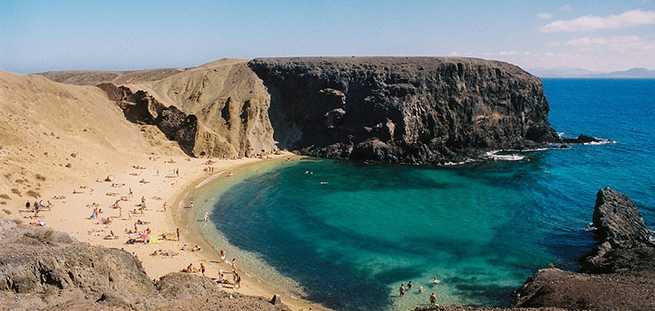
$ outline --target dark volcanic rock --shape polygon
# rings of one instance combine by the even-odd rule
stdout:
[[[596,234],[599,244],[590,256],[583,260],[583,273],[570,272],[552,268],[541,270],[520,289],[516,298],[515,305],[521,307],[560,307],[578,310],[582,309],[597,310],[655,310],[655,266],[652,262],[655,258],[655,248],[651,240],[651,232],[644,223],[634,202],[624,195],[610,188],[603,188],[598,192],[593,217],[593,223],[596,228]]]
[[[584,144],[597,142],[601,142],[603,140],[594,137],[582,134],[575,138],[563,138],[561,139],[562,143],[575,144]]]
[[[655,265],[652,261],[655,257],[655,245],[653,241],[652,233],[646,226],[634,202],[624,195],[610,188],[603,188],[597,194],[596,203],[593,215],[593,224],[596,229],[596,234],[599,244],[591,255],[584,260],[583,269],[590,272],[610,272],[644,270],[655,271]]]
[[[126,119],[135,123],[155,125],[162,131],[168,139],[178,142],[182,150],[188,155],[199,156],[193,153],[196,142],[196,136],[198,129],[198,121],[196,116],[192,114],[188,115],[173,105],[167,107],[148,94],[147,92],[140,90],[134,93],[128,88],[123,86],[118,87],[110,83],[104,83],[98,85],[103,91],[123,109]]]
[[[270,116],[275,139],[282,147],[317,156],[418,164],[437,164],[479,155],[481,150],[532,147],[559,140],[546,119],[549,109],[540,80],[517,67],[506,63],[468,58],[388,57],[354,57],[350,58],[280,58],[251,60],[249,65],[264,82],[271,96]]]

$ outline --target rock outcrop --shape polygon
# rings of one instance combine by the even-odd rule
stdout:
[[[263,81],[271,96],[270,115],[275,140],[284,148],[296,150],[302,153],[323,157],[417,164],[436,164],[478,156],[483,150],[532,147],[560,141],[547,119],[549,109],[540,80],[517,67],[506,63],[468,58],[390,57],[353,57],[349,58],[286,58],[254,59],[247,64]]]
[[[652,234],[645,224],[634,202],[622,193],[610,188],[602,188],[597,194],[593,217],[593,223],[598,245],[589,256],[583,259],[582,273],[564,271],[554,268],[542,269],[525,284],[518,292],[515,305],[521,307],[560,307],[577,310],[585,309],[594,310],[655,310],[655,246],[652,241]]]
[[[279,304],[274,305],[263,299],[225,292],[210,279],[197,275],[178,273],[171,273],[154,282],[148,278],[138,260],[130,254],[122,250],[98,247],[75,241],[65,234],[44,229],[22,226],[10,221],[0,220],[0,310],[54,310],[63,308],[69,310],[281,310],[287,310],[286,306]]]
[[[583,270],[587,272],[614,272],[644,270],[655,271],[655,245],[652,232],[645,224],[634,202],[622,193],[610,188],[603,188],[598,192],[593,217],[593,223],[599,244],[590,256],[583,261]]]
[[[571,272],[551,267],[540,270],[533,276],[517,291],[512,308],[482,308],[463,306],[418,306],[415,311],[509,311],[532,310],[546,311],[555,310],[655,310],[655,270],[652,263],[655,258],[655,248],[651,241],[651,233],[644,223],[634,202],[624,195],[611,188],[602,188],[597,194],[593,220],[599,245],[590,256],[583,259],[583,272]]]
[[[158,127],[167,138],[177,142],[182,150],[187,154],[193,156],[203,156],[209,153],[200,146],[196,147],[197,136],[204,134],[199,132],[199,124],[196,116],[191,114],[188,115],[173,105],[166,107],[146,92],[141,90],[134,93],[128,88],[122,86],[118,87],[110,83],[104,83],[97,86],[105,91],[110,99],[115,100],[117,104],[123,111],[127,120],[136,123],[154,125]]]

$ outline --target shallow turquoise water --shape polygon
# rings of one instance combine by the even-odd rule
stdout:
[[[452,303],[503,305],[510,303],[512,291],[537,269],[551,263],[570,269],[578,269],[577,261],[593,244],[591,233],[584,230],[591,217],[596,192],[601,186],[611,185],[627,193],[638,202],[648,223],[655,221],[655,201],[650,194],[655,190],[655,80],[545,80],[545,89],[551,105],[551,120],[555,128],[571,136],[583,133],[617,140],[616,144],[528,153],[525,161],[484,163],[454,168],[421,168],[402,166],[369,166],[337,161],[302,161],[247,179],[220,195],[212,215],[215,225],[232,245],[254,253],[282,274],[300,282],[310,299],[340,310],[408,309],[426,301],[431,291],[438,292],[442,304]],[[403,297],[397,297],[398,285],[411,280],[414,285],[411,292]],[[435,275],[443,282],[433,288],[429,282]],[[426,290],[418,294],[418,286],[423,286]]]

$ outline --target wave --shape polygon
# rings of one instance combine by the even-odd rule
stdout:
[[[486,157],[493,160],[502,161],[520,161],[526,158],[525,157],[525,156],[517,154],[506,154],[508,155],[502,154],[496,154],[503,151],[504,150],[496,150],[494,151],[490,151],[486,153],[485,154]]]
[[[466,164],[476,162],[478,161],[475,159],[471,159],[469,158],[463,161],[455,162],[447,162],[443,163],[443,166],[457,166]]]
[[[614,144],[618,143],[614,140],[610,140],[605,138],[594,137],[597,141],[585,143],[582,144],[587,145],[601,145],[610,144]]]

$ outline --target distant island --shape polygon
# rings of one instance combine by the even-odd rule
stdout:
[[[631,68],[623,71],[601,72],[593,71],[581,68],[563,67],[558,67],[556,68],[530,68],[526,70],[536,76],[543,78],[598,78],[600,79],[605,78],[628,79],[646,79],[655,78],[655,70],[644,68]]]

